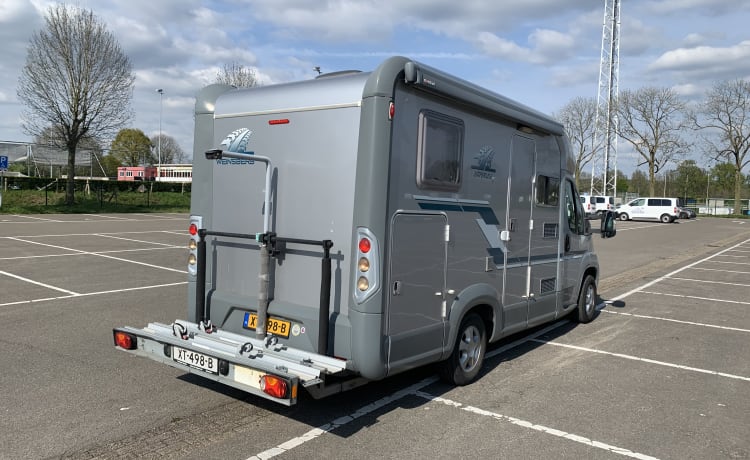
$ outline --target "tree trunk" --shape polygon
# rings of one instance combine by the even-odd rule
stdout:
[[[741,194],[742,186],[742,176],[741,169],[736,167],[735,173],[734,200],[734,210],[733,214],[738,216],[742,214]]]
[[[75,184],[74,180],[75,174],[75,158],[76,148],[68,146],[68,157],[67,168],[68,166],[66,185],[65,204],[68,206],[73,206],[75,201],[74,196]]]

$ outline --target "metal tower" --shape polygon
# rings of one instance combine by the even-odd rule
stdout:
[[[605,4],[602,34],[602,40],[595,129],[592,148],[600,151],[592,162],[591,185],[591,195],[616,195],[617,165],[617,142],[618,120],[616,105],[619,93],[619,84],[620,0],[604,0]],[[601,175],[601,183],[597,179],[597,173]]]

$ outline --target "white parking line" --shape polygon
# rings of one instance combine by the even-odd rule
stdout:
[[[116,236],[109,234],[104,234],[96,233],[92,236],[99,236],[107,238],[115,239],[133,242],[148,244],[167,246],[174,248],[181,247],[187,247],[187,245],[181,246],[177,246],[170,244],[166,243],[154,242],[122,237]]]
[[[36,281],[10,273],[4,271],[0,271],[0,275],[4,275],[10,277],[29,283],[40,286],[50,289],[69,294],[73,296],[79,295],[79,293],[54,286]]]
[[[87,293],[73,293],[70,295],[63,296],[42,298],[36,299],[17,301],[12,302],[0,303],[0,307],[27,304],[38,303],[48,301],[67,299],[71,298],[92,296],[125,292],[145,290],[182,285],[187,284],[187,281],[182,282],[168,283],[156,285],[144,286],[129,288],[125,288]]]
[[[448,399],[429,394],[418,390],[415,395],[431,401],[443,403],[449,406],[462,409],[476,415],[490,417],[502,421],[507,421],[520,427],[527,428],[583,444],[592,447],[605,450],[617,454],[643,460],[652,460],[656,458],[629,450],[590,439],[582,436],[551,428],[513,417],[485,410],[471,406],[465,406],[461,403]]]
[[[727,303],[750,305],[750,302],[737,301],[714,298],[701,297],[697,296],[692,296],[679,294],[665,293],[649,291],[642,290],[638,292],[641,293],[654,295],[658,295],[674,297],[690,299],[705,300],[705,301]]]
[[[15,237],[8,237],[10,239],[31,244],[34,244],[69,251],[74,251],[81,254],[90,255],[121,261],[148,267],[180,273],[187,273],[187,270],[182,270],[150,264],[143,262],[135,261],[112,256],[101,253],[78,250],[61,246],[38,242]]]
[[[661,277],[655,279],[639,287],[625,293],[610,300],[613,301],[621,300],[633,294],[641,291],[670,277],[687,269],[693,268],[697,265],[743,245],[750,242],[750,240],[746,240],[742,242],[723,250],[675,270]]]
[[[606,313],[633,317],[637,318],[657,320],[689,325],[712,328],[741,332],[750,333],[750,329],[746,329],[733,327],[723,326],[711,324],[680,320],[675,319],[630,313],[624,312],[614,311],[606,309],[602,309],[601,311]]]
[[[539,343],[583,351],[615,357],[668,367],[689,371],[713,375],[750,382],[750,377],[742,376],[688,366],[649,359],[618,353],[609,352],[601,350],[567,344],[551,341],[547,341],[539,339],[532,339],[531,341]]]
[[[431,377],[365,406],[350,414],[313,429],[304,434],[248,458],[248,460],[262,460],[269,459],[282,454],[309,441],[316,439],[325,433],[330,432],[382,407],[410,395],[415,395],[426,399],[444,403],[457,407],[463,407],[460,403],[455,402],[420,391],[425,387],[438,381],[437,377]],[[560,437],[617,454],[644,460],[655,458],[650,456],[600,442],[588,438],[519,419],[487,411],[470,406],[466,406],[462,409],[477,414],[511,422],[516,425]],[[535,339],[569,322],[563,319],[529,336],[515,341],[486,354],[486,359],[507,351],[529,341],[548,342]]]
[[[735,286],[744,287],[750,287],[750,284],[740,283],[729,282],[710,280],[703,280],[687,278],[677,277],[671,277],[670,279],[690,282],[697,283],[718,284]]]

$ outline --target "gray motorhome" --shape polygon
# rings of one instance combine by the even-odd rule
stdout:
[[[488,342],[571,313],[582,323],[594,318],[599,269],[588,224],[573,179],[574,163],[560,123],[507,98],[407,58],[393,56],[370,72],[347,72],[299,82],[241,89],[213,84],[200,92],[196,100],[195,145],[190,226],[187,318],[170,324],[151,323],[146,328],[122,327],[113,330],[116,347],[290,406],[296,402],[300,386],[317,398],[430,363],[439,363],[442,378],[457,385],[466,384],[477,378]],[[613,215],[602,217],[602,236],[614,236]]]

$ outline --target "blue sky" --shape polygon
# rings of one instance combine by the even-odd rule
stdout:
[[[349,69],[370,70],[389,55],[403,55],[454,74],[552,115],[576,96],[596,97],[597,92],[604,0],[461,0],[203,0],[76,0],[75,4],[93,11],[108,27],[132,61],[136,77],[133,99],[134,118],[131,126],[151,136],[158,133],[160,100],[156,89],[163,89],[162,131],[176,139],[187,153],[192,154],[194,94],[203,86],[212,82],[221,66],[234,61],[255,69],[263,85],[315,77],[316,65],[326,72]],[[698,101],[708,87],[720,80],[750,77],[750,2],[744,0],[621,0],[620,90],[650,86],[671,87],[688,101]],[[42,28],[44,12],[53,2],[38,0],[0,0],[0,141],[30,141],[20,127],[21,106],[16,98],[16,87],[32,31]],[[629,174],[636,160],[621,141],[617,166]],[[693,154],[701,164],[700,151]]]

